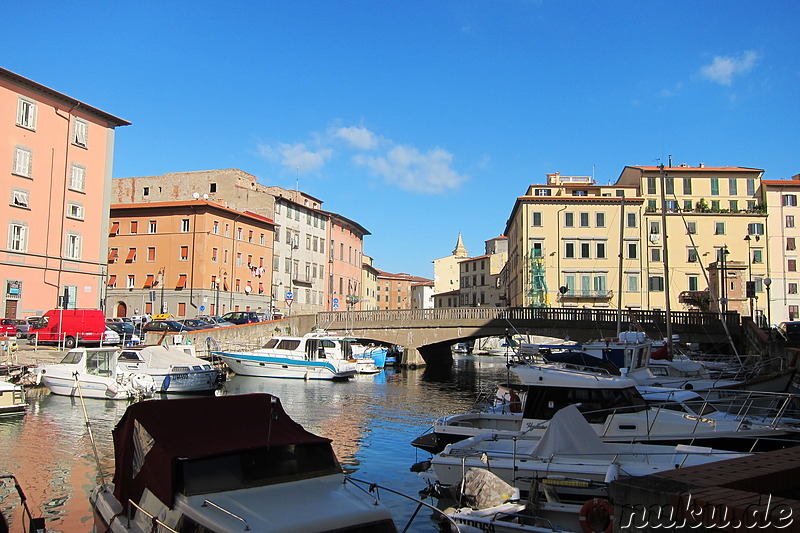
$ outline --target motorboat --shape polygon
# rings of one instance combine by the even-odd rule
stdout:
[[[68,396],[81,396],[85,398],[129,400],[152,396],[157,387],[153,377],[140,371],[130,371],[119,365],[120,349],[115,347],[87,348],[72,348],[65,354],[60,363],[41,366],[35,370],[37,381],[41,381],[53,394]]]
[[[302,336],[276,336],[271,338],[260,348],[249,350],[225,350],[211,352],[223,360],[231,371],[240,375],[262,377],[289,378],[313,380],[345,380],[357,374],[358,366],[352,356],[351,346],[352,340],[332,335],[317,334]]]
[[[677,408],[664,397],[648,403],[642,395],[635,381],[627,377],[551,363],[515,365],[510,368],[519,377],[520,385],[503,387],[502,401],[494,407],[443,417],[436,420],[431,431],[412,441],[413,446],[437,454],[448,444],[487,432],[520,438],[541,438],[555,413],[565,406],[575,404],[592,429],[605,442],[640,442],[665,444],[696,443],[728,449],[749,451],[755,446],[761,450],[796,444],[800,430],[783,423],[778,410],[771,419],[746,407],[729,416],[705,416],[713,407],[699,413],[688,413]]]
[[[166,344],[158,345],[125,348],[121,350],[118,356],[118,363],[125,372],[138,372],[152,376],[156,387],[155,393],[198,393],[214,391],[219,385],[221,378],[221,371],[213,366],[209,362],[195,356],[194,346],[185,344]]]
[[[203,531],[209,533],[240,533],[244,531],[275,531],[305,533],[329,531],[352,532],[397,532],[391,514],[373,494],[352,482],[345,475],[335,455],[329,439],[310,433],[288,416],[277,397],[267,394],[247,394],[147,401],[131,404],[113,431],[115,473],[111,482],[102,479],[90,495],[96,530],[114,533],[143,533],[153,531]]]
[[[388,348],[384,346],[379,346],[369,343],[366,344],[362,341],[356,341],[351,344],[353,356],[358,360],[363,359],[361,358],[371,359],[376,369],[379,370],[383,369],[386,365],[386,363]],[[358,370],[361,374],[361,369]]]
[[[476,467],[490,470],[504,481],[523,490],[528,490],[532,482],[546,478],[571,479],[579,478],[589,483],[584,486],[576,485],[570,487],[571,496],[587,499],[598,495],[593,484],[607,483],[621,476],[641,476],[657,472],[745,456],[750,454],[716,450],[709,447],[683,444],[675,445],[606,442],[595,432],[575,405],[567,405],[555,414],[542,437],[538,439],[525,439],[494,433],[485,433],[447,446],[444,451],[430,458],[431,468],[422,474],[446,486],[458,483],[469,468]]]
[[[4,380],[0,380],[0,415],[25,413],[28,405],[25,392],[22,386]]]

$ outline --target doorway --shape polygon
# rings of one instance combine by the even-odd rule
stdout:
[[[123,302],[119,302],[116,308],[116,312],[115,316],[118,317],[126,317],[127,315],[127,307],[125,303]]]

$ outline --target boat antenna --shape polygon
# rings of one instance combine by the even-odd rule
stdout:
[[[78,372],[74,372],[73,375],[75,379],[78,395],[80,399],[87,431],[92,445],[94,456],[103,489],[106,490],[106,484],[104,475],[100,463],[97,447],[93,435],[90,422],[82,393]]]

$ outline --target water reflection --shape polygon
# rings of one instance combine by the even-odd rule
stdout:
[[[414,496],[426,485],[409,467],[426,456],[408,443],[431,426],[436,417],[469,409],[478,390],[508,379],[505,361],[500,358],[466,357],[456,360],[452,367],[404,371],[387,371],[371,376],[360,376],[348,382],[286,380],[232,376],[217,394],[240,394],[263,392],[278,396],[288,414],[310,431],[331,438],[337,455],[344,468],[359,478],[378,483]],[[17,475],[32,510],[44,513],[49,531],[71,533],[92,530],[88,496],[98,479],[98,470],[79,399],[51,395],[44,389],[29,390],[30,409],[24,417],[0,419],[0,472]],[[85,403],[102,470],[108,481],[113,474],[113,447],[111,431],[128,406],[127,402],[86,399]],[[0,508],[10,517],[12,530],[23,530],[18,496],[8,481],[0,489]],[[416,504],[384,494],[384,501],[392,510],[401,528],[416,510]],[[434,531],[432,523],[418,518],[410,531]]]

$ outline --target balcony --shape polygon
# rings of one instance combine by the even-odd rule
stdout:
[[[609,290],[568,290],[568,291],[558,296],[558,300],[564,302],[607,302],[613,298],[613,291]]]
[[[292,283],[296,285],[312,285],[313,280],[309,274],[303,273],[296,273],[292,275]]]

